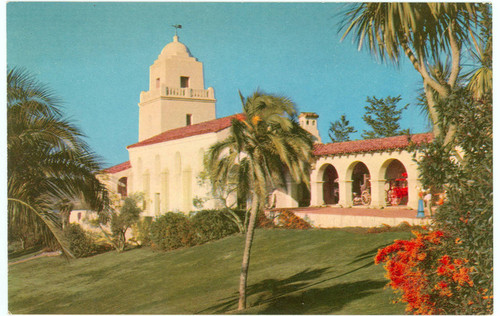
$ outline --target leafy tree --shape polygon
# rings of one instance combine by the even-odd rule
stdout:
[[[309,133],[302,129],[296,120],[296,111],[294,103],[286,97],[265,94],[258,91],[246,99],[240,94],[244,112],[233,119],[229,137],[211,146],[207,156],[207,165],[210,178],[214,189],[229,182],[234,181],[238,182],[238,197],[248,197],[251,201],[250,216],[246,236],[240,279],[238,311],[246,308],[246,288],[251,249],[257,215],[263,211],[269,192],[276,188],[281,187],[285,188],[286,170],[295,181],[308,184],[308,179],[310,166],[309,161],[311,154],[313,141]]]
[[[360,50],[364,43],[374,56],[381,59],[399,63],[400,57],[404,54],[421,76],[428,106],[428,111],[433,124],[433,132],[436,137],[442,135],[448,144],[455,131],[456,126],[450,125],[443,129],[436,107],[439,100],[448,98],[459,81],[464,46],[470,43],[473,36],[473,26],[479,21],[487,19],[487,10],[488,4],[468,3],[395,3],[362,3],[356,4],[347,12],[345,20],[341,28],[345,29],[343,39],[352,32]],[[449,58],[439,58],[445,56]]]
[[[111,229],[114,239],[115,244],[115,248],[120,252],[124,250],[126,243],[126,233],[128,229],[138,222],[140,218],[141,208],[136,205],[143,196],[137,195],[133,195],[124,199],[123,204],[119,211],[112,214],[111,219]]]
[[[212,199],[217,201],[224,206],[221,207],[225,211],[224,214],[228,214],[231,216],[229,217],[236,225],[240,233],[245,233],[245,226],[246,220],[242,221],[241,217],[235,212],[235,209],[241,210],[242,208],[236,196],[239,189],[238,184],[235,178],[229,179],[224,179],[224,184],[219,183],[218,185],[212,186]],[[209,174],[206,170],[209,170],[209,163],[207,160],[207,155],[205,155],[204,161],[204,165],[205,170],[199,174],[198,179],[198,185],[204,185],[208,184],[212,180],[209,178]],[[248,216],[247,211],[245,211],[245,219]]]
[[[407,130],[400,130],[400,126],[399,122],[403,110],[407,109],[408,104],[397,110],[397,103],[401,100],[401,96],[395,97],[391,97],[389,96],[384,99],[380,99],[367,97],[367,101],[370,105],[365,106],[366,113],[362,118],[371,128],[373,130],[364,130],[362,136],[365,139],[380,138],[400,135],[410,132]]]
[[[338,120],[332,123],[330,123],[329,136],[332,142],[343,142],[350,141],[350,134],[358,132],[351,126],[349,126],[349,122],[346,118],[344,113],[344,115],[341,115],[340,120]]]
[[[58,99],[54,97],[50,90],[33,78],[28,72],[13,68],[7,74],[7,124],[8,178],[8,231],[21,231],[28,228],[47,245],[57,243],[66,254],[70,254],[61,234],[60,219],[52,210],[59,201],[76,198],[84,200],[93,210],[103,214],[107,208],[107,194],[105,188],[95,177],[95,172],[101,168],[95,155],[82,139],[82,133],[73,125],[62,117]]]

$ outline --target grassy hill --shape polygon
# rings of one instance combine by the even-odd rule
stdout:
[[[237,306],[237,293],[242,252],[244,240],[243,236],[234,236],[196,247],[168,252],[156,252],[146,248],[131,250],[121,254],[111,252],[88,258],[68,261],[61,258],[42,258],[9,266],[9,312],[16,314],[211,314],[234,313]],[[411,235],[406,232],[390,232],[375,234],[367,234],[353,230],[257,230],[252,253],[248,283],[249,307],[244,314],[404,314],[404,306],[392,304],[392,289],[385,288],[384,268],[373,264],[373,258],[378,248],[390,243],[395,239],[406,239]]]

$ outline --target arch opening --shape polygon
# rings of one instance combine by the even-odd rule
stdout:
[[[332,165],[328,164],[324,171],[323,176],[323,200],[325,204],[338,204],[339,200],[339,179],[337,171]]]
[[[361,162],[357,162],[353,168],[351,177],[352,183],[352,194],[353,192],[352,201],[353,205],[370,205],[371,201],[371,192],[370,173],[367,166]]]
[[[385,186],[386,194],[386,201],[387,205],[397,206],[400,205],[408,205],[408,190],[407,171],[405,167],[400,160],[394,159],[387,166],[385,173],[385,178],[386,182]]]

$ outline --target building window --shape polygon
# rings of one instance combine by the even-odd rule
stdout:
[[[306,125],[309,125],[309,120],[307,120],[306,123]]]
[[[156,88],[160,88],[160,78],[156,78]]]
[[[186,126],[188,126],[192,124],[192,114],[186,114]]]
[[[181,76],[180,79],[180,84],[181,88],[188,88],[189,86],[189,77],[187,77]]]
[[[312,121],[312,125],[315,125],[315,121]]]

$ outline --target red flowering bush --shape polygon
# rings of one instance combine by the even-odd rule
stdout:
[[[267,217],[265,212],[259,213],[257,220],[257,227],[264,228],[274,228],[276,227],[290,229],[310,229],[311,225],[306,221],[293,213],[293,212],[286,210],[283,210],[272,212],[270,217]]]
[[[415,314],[477,314],[491,311],[492,296],[486,295],[488,291],[473,282],[472,276],[475,272],[475,268],[471,266],[468,260],[463,258],[455,258],[447,254],[442,255],[442,251],[450,244],[450,237],[445,235],[442,231],[434,231],[425,233],[414,232],[415,238],[408,240],[397,240],[392,244],[379,250],[375,258],[375,264],[385,263],[386,275],[390,281],[388,285],[401,295],[400,301],[407,304],[406,311]]]
[[[275,226],[273,219],[266,216],[265,212],[259,212],[257,216],[257,221],[256,226],[260,228],[274,228]]]
[[[277,216],[277,223],[279,227],[290,229],[310,229],[311,225],[306,221],[292,212],[287,210],[283,210],[285,211],[280,211],[278,215]]]

